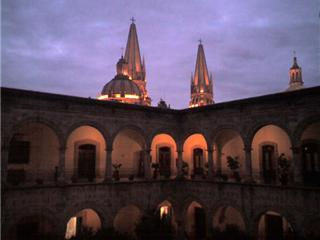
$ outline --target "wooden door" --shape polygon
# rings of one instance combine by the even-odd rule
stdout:
[[[197,175],[202,175],[203,173],[203,150],[199,148],[197,148],[193,150],[193,160],[194,174]]]
[[[163,176],[170,176],[171,174],[171,149],[168,147],[162,147],[160,148],[159,149],[159,167],[160,175]]]
[[[195,238],[198,239],[205,239],[206,233],[206,223],[205,212],[203,208],[199,207],[195,207],[194,211],[195,215],[194,218],[195,216]]]
[[[262,174],[264,182],[265,183],[269,184],[274,183],[275,179],[274,159],[275,151],[274,146],[270,145],[264,145],[262,148]]]
[[[266,240],[283,240],[283,233],[282,216],[272,215],[267,214],[266,216],[265,214],[265,220]]]
[[[96,146],[91,144],[86,144],[79,146],[78,166],[78,177],[83,179],[87,179],[91,182],[95,177],[95,172],[96,152]]]

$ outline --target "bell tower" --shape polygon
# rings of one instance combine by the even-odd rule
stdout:
[[[290,82],[289,83],[289,88],[286,90],[289,91],[301,89],[303,88],[303,85],[304,83],[302,79],[302,70],[300,66],[299,66],[297,62],[297,58],[294,52],[293,64],[289,71]]]
[[[209,76],[205,57],[204,50],[201,40],[199,40],[199,41],[196,64],[195,69],[194,76],[192,73],[191,76],[191,99],[189,105],[190,108],[195,107],[208,105],[214,103],[213,98],[213,90],[212,77],[211,73],[209,78]]]

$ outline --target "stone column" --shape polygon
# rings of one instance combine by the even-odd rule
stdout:
[[[208,178],[213,179],[215,174],[215,168],[213,158],[213,149],[209,149],[207,150],[208,154]]]
[[[181,149],[177,149],[177,156],[178,154],[177,163],[177,178],[183,178],[183,169],[182,171],[183,163],[183,151]]]
[[[251,156],[252,150],[251,146],[245,146],[244,150],[245,152],[245,170],[246,180],[251,182],[252,180],[253,182],[252,167],[252,158]]]
[[[302,184],[302,165],[300,161],[300,149],[301,148],[292,146],[291,148],[292,152],[292,159],[293,173],[294,183]]]
[[[151,150],[150,148],[146,149],[145,148],[144,154],[145,152],[144,157],[144,171],[145,175],[144,173],[146,179],[151,179],[151,158],[150,154]]]
[[[216,170],[218,175],[222,174],[221,159],[222,155],[222,151],[221,147],[218,147],[217,145],[217,168]]]
[[[106,154],[105,171],[105,176],[104,181],[107,182],[111,182],[112,180],[112,153],[113,149],[111,148],[107,148],[106,150]]]
[[[3,145],[1,149],[1,176],[2,184],[5,185],[7,184],[8,166],[9,146],[5,145]]]
[[[67,150],[66,146],[61,146],[59,149],[59,155],[58,172],[58,182],[63,183],[65,182],[65,158],[66,148]]]

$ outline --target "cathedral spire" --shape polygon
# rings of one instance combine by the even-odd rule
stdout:
[[[146,80],[143,78],[142,69],[141,58],[138,39],[136,27],[134,18],[131,18],[132,24],[131,22],[127,43],[125,53],[125,59],[128,63],[129,69],[129,76],[133,79],[142,80]]]
[[[213,103],[212,84],[212,76],[209,77],[203,45],[201,40],[199,40],[198,50],[194,75],[192,78],[191,87],[191,99],[189,105],[189,107],[194,107],[206,105],[211,104]]]
[[[294,51],[294,53],[293,64],[289,71],[290,82],[289,83],[289,89],[288,87],[287,91],[297,90],[303,88],[302,74],[302,70],[300,66],[299,66],[297,62],[297,58]]]

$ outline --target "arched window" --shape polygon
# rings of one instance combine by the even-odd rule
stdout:
[[[193,158],[194,170],[194,174],[197,175],[202,175],[203,173],[203,157],[204,159],[203,154],[203,149],[199,148],[195,148],[193,151]]]
[[[87,179],[91,181],[95,178],[96,152],[96,146],[92,144],[84,144],[79,146],[78,157],[78,178],[81,179]]]

